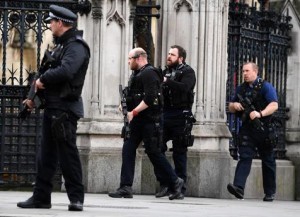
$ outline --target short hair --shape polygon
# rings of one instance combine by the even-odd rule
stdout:
[[[62,21],[63,25],[67,27],[71,27],[76,28],[77,24],[77,22],[71,23]]]
[[[74,23],[68,22],[66,22],[62,20],[55,18],[53,18],[51,19],[57,22],[60,20],[65,27],[71,27],[76,28],[77,26],[77,22],[72,22]],[[50,21],[46,21],[49,22],[50,24]]]
[[[147,58],[147,54],[145,50],[142,48],[138,47],[133,49],[135,51],[133,53],[135,54],[131,57],[133,58],[137,58],[141,56],[144,56],[142,57]]]
[[[178,53],[179,57],[182,57],[183,58],[183,62],[185,62],[186,56],[187,56],[186,51],[184,48],[178,45],[175,45],[171,46],[172,49],[177,48],[178,49]]]
[[[243,67],[245,65],[249,65],[247,64],[251,65],[253,70],[258,72],[259,68],[256,63],[252,62],[247,62],[243,63]]]

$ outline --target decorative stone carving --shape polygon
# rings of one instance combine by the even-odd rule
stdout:
[[[193,11],[193,3],[192,5],[191,1],[187,0],[177,0],[176,2],[175,0],[174,7],[176,11],[178,11],[181,9],[179,8],[185,4],[188,8],[188,9],[190,12]]]
[[[102,1],[100,0],[93,0],[92,3],[92,15],[93,19],[98,20],[100,20],[103,16],[103,14],[102,9],[103,11],[101,4],[102,6]]]
[[[107,14],[107,25],[109,25],[113,20],[117,21],[120,25],[125,25],[125,20],[121,13],[119,8],[118,7],[118,0],[115,0],[111,2],[111,8],[110,10]],[[122,5],[122,2],[121,3]]]
[[[100,7],[93,7],[92,10],[92,15],[93,19],[98,20],[100,20],[101,19],[103,15],[102,12],[102,8]]]
[[[108,25],[114,20],[115,20],[121,25],[125,25],[125,19],[119,14],[117,10],[116,11],[115,9],[114,14],[109,15],[109,17],[107,19],[107,25]]]

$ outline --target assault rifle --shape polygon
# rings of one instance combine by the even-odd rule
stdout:
[[[126,97],[128,94],[128,88],[125,87],[123,90],[121,83],[119,86],[119,90],[121,101],[122,112],[124,117],[123,116],[124,121],[124,125],[122,129],[121,136],[122,139],[123,137],[125,141],[126,140],[130,138],[130,130],[129,121],[127,117],[128,109],[127,111]]]
[[[248,97],[244,97],[244,98],[239,94],[237,94],[239,101],[245,110],[242,116],[242,121],[245,121],[248,117],[251,112],[256,110],[251,101]],[[252,122],[254,126],[257,130],[264,131],[263,123],[257,118],[255,118],[250,122]]]
[[[30,85],[30,89],[27,96],[27,99],[33,101],[34,103],[35,108],[39,108],[37,109],[43,108],[44,104],[44,102],[43,91],[39,90],[36,91],[35,84],[36,81],[45,71],[53,66],[56,60],[55,59],[52,55],[55,52],[50,52],[47,47],[47,50],[46,50],[39,69],[38,72],[34,73],[30,76],[29,77],[28,81]],[[27,104],[23,104],[23,108],[18,115],[18,116],[22,121],[26,119],[31,113],[31,111]]]

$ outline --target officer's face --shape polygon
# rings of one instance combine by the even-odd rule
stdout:
[[[176,48],[171,48],[169,51],[167,59],[167,66],[169,67],[173,67],[177,66],[177,65],[182,63],[182,59],[184,58],[180,57],[179,58],[178,49]]]
[[[259,73],[255,70],[254,69],[252,65],[253,64],[245,64],[243,67],[243,73],[244,81],[249,83],[253,83],[256,79],[257,77],[257,73]]]
[[[60,28],[61,30],[62,21],[54,19],[50,20],[50,30],[52,31],[52,35],[58,37],[61,35],[61,31]]]
[[[138,69],[138,65],[137,61],[139,57],[137,58],[133,58],[134,54],[133,52],[130,52],[128,56],[128,64],[131,70],[136,70]]]

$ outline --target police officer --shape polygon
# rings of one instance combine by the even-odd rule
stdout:
[[[186,55],[185,49],[177,45],[175,45],[170,48],[167,59],[167,68],[163,71],[164,76],[163,91],[164,101],[163,120],[163,130],[164,134],[163,141],[163,154],[167,149],[167,141],[172,140],[173,147],[172,149],[173,153],[172,155],[175,167],[176,174],[186,182],[187,180],[187,147],[193,145],[193,136],[191,135],[192,125],[195,120],[191,111],[194,99],[194,94],[193,90],[196,82],[196,78],[194,70],[190,66],[185,63]],[[158,180],[161,186],[160,190],[156,195],[156,197],[162,197],[169,194],[169,186],[158,171],[155,171]],[[185,185],[178,199],[183,199],[186,189]]]
[[[37,168],[37,173],[33,196],[24,202],[20,202],[16,205],[21,208],[51,208],[52,179],[54,176],[59,161],[64,179],[66,189],[70,203],[68,207],[68,211],[82,211],[84,199],[84,187],[82,181],[82,170],[78,150],[76,144],[76,138],[77,122],[80,117],[83,117],[83,105],[81,95],[90,55],[89,47],[82,38],[82,32],[75,29],[77,19],[77,15],[68,9],[55,5],[51,5],[49,16],[46,20],[49,24],[57,46],[51,54],[54,59],[53,64],[35,81],[35,88],[39,91],[43,91],[43,95],[45,99],[45,108],[43,118],[42,139],[38,157]],[[27,106],[32,109],[34,105],[32,101],[26,99]]]
[[[124,142],[122,152],[122,162],[120,187],[114,192],[109,193],[109,196],[115,198],[132,198],[132,187],[134,176],[136,150],[141,142],[143,141],[146,153],[148,156],[155,169],[162,173],[164,178],[172,188],[172,193],[169,198],[170,200],[175,199],[180,195],[180,192],[183,185],[183,180],[178,178],[165,156],[161,153],[160,146],[161,129],[160,128],[162,107],[161,102],[161,86],[162,76],[159,70],[156,69],[147,62],[147,53],[141,48],[135,48],[129,52],[128,63],[131,70],[134,70],[130,78],[128,85],[128,94],[126,97],[128,112],[127,117],[130,124],[130,136]]]
[[[242,125],[239,132],[239,142],[238,146],[239,160],[237,165],[233,184],[228,184],[227,188],[229,192],[239,199],[243,199],[246,181],[251,169],[252,159],[255,157],[257,149],[262,161],[263,185],[265,196],[262,201],[273,201],[276,193],[276,165],[273,148],[274,148],[276,141],[276,132],[274,126],[272,115],[278,108],[276,91],[271,84],[261,79],[258,75],[258,68],[256,64],[252,62],[248,62],[243,65],[243,71],[244,83],[239,86],[233,99],[229,104],[229,111],[238,115],[242,118]]]

